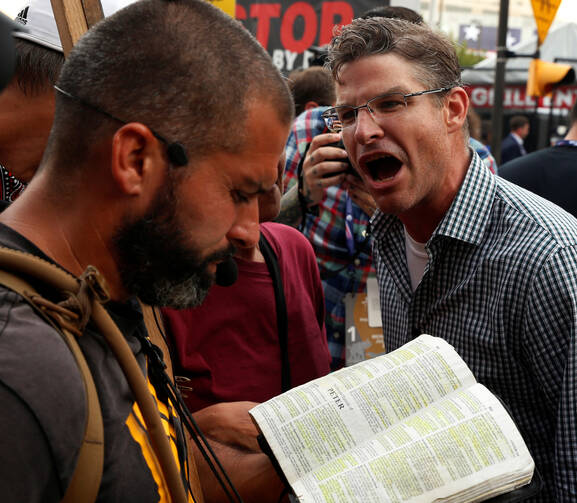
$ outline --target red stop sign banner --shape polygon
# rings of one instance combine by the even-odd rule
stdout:
[[[317,53],[309,49],[313,46],[322,46],[330,41],[335,26],[348,24],[355,18],[379,4],[373,0],[364,0],[352,2],[341,0],[308,2],[287,0],[272,2],[249,0],[236,0],[236,16],[271,55],[276,65],[281,71],[288,72],[296,68],[309,66]]]

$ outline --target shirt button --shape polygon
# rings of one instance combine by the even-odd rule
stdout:
[[[354,261],[354,265],[358,267],[359,265],[360,267],[361,262],[362,261],[358,258],[357,257]]]
[[[333,334],[333,338],[335,339],[339,339],[340,337],[340,333],[338,332],[334,332]]]

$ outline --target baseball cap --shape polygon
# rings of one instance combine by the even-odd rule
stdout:
[[[30,0],[29,4],[17,15],[16,21],[26,26],[27,32],[16,32],[12,34],[16,37],[27,40],[51,49],[58,51],[63,52],[56,23],[54,17],[50,0]],[[109,15],[137,0],[101,0],[102,9],[105,17]]]
[[[0,14],[0,91],[10,82],[15,68],[16,56],[14,46],[13,35],[15,32],[27,29],[20,24],[15,22],[8,17],[1,13]]]

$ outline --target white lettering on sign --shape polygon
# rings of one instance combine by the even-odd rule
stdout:
[[[523,108],[525,105],[524,96],[521,96],[525,94],[524,91],[522,94],[521,89],[518,88],[513,90],[513,106],[517,108]]]
[[[310,65],[310,61],[315,57],[315,53],[308,50],[305,50],[303,54],[303,62],[302,67],[307,69]]]
[[[472,90],[470,98],[472,103],[474,107],[480,107],[478,108],[490,106],[488,89],[483,87],[477,87]]]
[[[274,49],[272,53],[272,60],[275,66],[281,71],[289,72],[296,68],[301,68],[299,67],[308,68],[310,65],[310,60],[314,58],[315,54],[308,50],[301,54],[285,49]],[[302,61],[302,65],[298,63]]]
[[[558,91],[555,95],[555,107],[571,108],[575,99],[575,93],[570,90],[565,90],[563,91]]]
[[[284,66],[284,50],[282,49],[274,49],[272,55],[272,60],[274,64],[279,70],[283,70]]]
[[[298,55],[298,53],[287,50],[285,50],[285,57],[286,65],[285,70],[290,71],[294,69],[294,64],[296,59]]]
[[[546,108],[551,106],[551,97],[546,96],[539,98],[533,97],[526,94],[526,87],[521,85],[507,86],[504,91],[503,107],[507,109],[517,109],[529,111],[534,111],[537,107],[542,108]],[[493,97],[493,86],[483,85],[481,86],[468,86],[468,91],[472,108],[491,108],[494,102]],[[577,86],[563,86],[554,91],[554,101],[553,106],[557,109],[570,109],[577,98]]]

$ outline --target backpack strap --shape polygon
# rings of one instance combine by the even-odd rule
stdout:
[[[159,347],[163,354],[165,363],[167,367],[166,372],[173,383],[175,379],[173,371],[172,356],[169,346],[164,334],[167,334],[161,311],[158,307],[154,307],[139,301],[143,314],[144,320],[148,334],[151,343]],[[192,445],[189,432],[185,430],[185,438],[187,443],[188,463],[188,481],[193,494],[195,498],[195,503],[204,503],[204,497],[196,463],[193,449],[188,447]]]
[[[157,406],[150,392],[145,378],[126,340],[102,304],[108,301],[109,297],[105,281],[96,268],[89,266],[79,279],[52,263],[28,253],[0,246],[0,270],[9,271],[15,275],[33,279],[35,283],[44,285],[69,297],[66,301],[57,305],[39,296],[33,300],[37,303],[46,306],[47,310],[59,325],[63,325],[71,332],[80,335],[89,320],[93,322],[106,341],[124,374],[141,412],[156,457],[163,474],[172,503],[186,503],[188,499],[167,437],[164,430]],[[83,502],[90,500],[74,499]]]
[[[281,362],[281,389],[283,393],[291,388],[291,378],[290,361],[288,347],[288,318],[286,302],[283,283],[276,253],[262,232],[261,231],[259,242],[259,248],[263,256],[271,277],[273,284],[277,317],[277,326],[279,339]]]
[[[166,365],[166,372],[170,378],[174,381],[174,375],[172,361],[172,353],[165,338],[166,330],[164,323],[162,314],[159,308],[148,305],[139,300],[139,304],[142,311],[144,321],[150,341],[160,349],[162,353],[164,362]]]
[[[104,439],[102,415],[98,396],[92,375],[82,352],[73,334],[52,320],[35,300],[41,297],[31,285],[13,274],[0,270],[0,284],[21,295],[36,312],[60,333],[75,358],[83,380],[85,390],[87,418],[83,440],[78,455],[77,463],[62,501],[64,503],[84,502],[89,503],[96,501],[103,470],[104,448]]]

